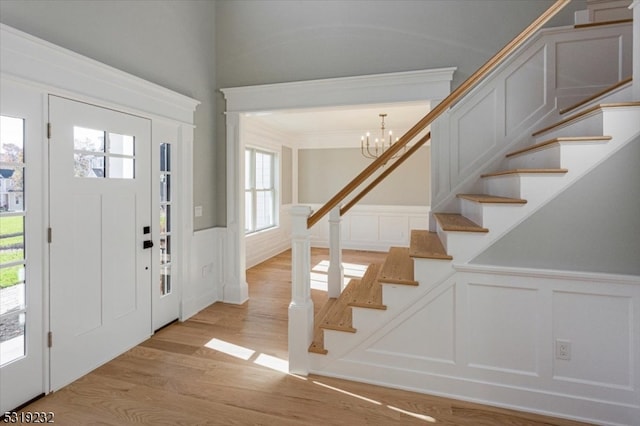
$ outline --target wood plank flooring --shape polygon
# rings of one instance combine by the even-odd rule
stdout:
[[[68,386],[25,407],[23,411],[50,411],[55,413],[55,423],[62,425],[122,425],[135,424],[172,425],[395,425],[425,424],[448,425],[575,425],[579,423],[398,390],[318,376],[300,377],[285,374],[287,354],[287,310],[290,299],[290,252],[286,252],[247,271],[251,299],[242,306],[217,303],[205,309],[186,322],[170,325],[143,343]],[[342,261],[354,264],[380,263],[385,254],[353,251],[345,251]],[[328,258],[327,251],[313,249],[312,264],[317,266],[316,277],[321,277]],[[323,290],[311,290],[317,312],[328,297]],[[346,275],[356,267],[346,266]]]

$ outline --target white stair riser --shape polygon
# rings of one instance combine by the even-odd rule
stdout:
[[[525,199],[530,203],[545,199],[551,191],[554,191],[562,185],[565,174],[561,173],[554,173],[550,174],[540,173],[532,173],[530,174],[504,175],[485,178],[485,190],[488,194],[507,197]]]
[[[442,231],[441,240],[448,254],[454,258],[456,262],[465,262],[472,253],[476,253],[479,248],[486,244],[488,233],[480,232],[469,232],[447,231]]]
[[[461,211],[462,215],[483,227],[494,231],[501,230],[507,222],[508,224],[519,217],[518,210],[522,210],[523,204],[517,204],[481,203],[464,199],[460,199]]]
[[[508,158],[508,169],[519,169],[542,168],[561,168],[561,148],[557,143],[538,150],[532,151]]]
[[[391,318],[398,313],[394,311],[373,309],[354,307],[352,309],[352,326],[360,333],[367,333],[377,329],[384,324]]]
[[[593,135],[605,135],[608,133],[604,133],[603,120],[603,115],[601,111],[597,111],[584,116],[580,119],[569,122],[565,125],[556,127],[546,132],[539,134],[534,137],[534,143],[540,143],[547,140],[560,137],[592,136]]]
[[[535,168],[565,168],[571,170],[577,164],[585,164],[585,160],[591,163],[597,161],[608,147],[603,146],[611,142],[605,139],[600,141],[578,142],[562,142],[545,147],[538,150],[526,153],[513,157],[508,160],[508,169]]]
[[[615,140],[625,140],[637,134],[637,123],[640,123],[640,108],[630,108],[620,107],[605,111],[604,117],[603,130],[602,134],[614,136]]]
[[[450,273],[452,269],[452,261],[448,260],[414,258],[414,278],[419,281],[419,285],[420,291],[426,293],[431,289],[433,285],[439,283],[443,277]]]

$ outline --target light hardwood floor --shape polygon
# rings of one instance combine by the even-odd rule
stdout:
[[[247,271],[251,299],[241,306],[216,303],[185,322],[172,324],[138,346],[68,386],[25,407],[22,411],[51,411],[55,413],[55,423],[63,425],[125,425],[129,424],[182,425],[398,425],[421,424],[452,425],[575,425],[579,423],[409,392],[318,376],[298,377],[285,373],[287,354],[287,309],[290,299],[290,252],[285,252]],[[343,261],[356,265],[382,261],[384,254],[345,250]],[[313,249],[312,264],[317,265],[313,280],[319,283],[327,275],[321,271],[328,260],[327,250]],[[326,299],[325,291],[312,290],[316,311]],[[346,268],[349,274],[356,266]]]

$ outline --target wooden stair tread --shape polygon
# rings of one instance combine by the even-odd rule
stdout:
[[[418,282],[414,278],[414,269],[413,260],[409,255],[409,248],[403,247],[391,247],[389,253],[380,273],[379,282],[384,283],[411,285],[418,285]]]
[[[610,136],[586,136],[582,137],[561,137],[555,138],[535,144],[519,150],[510,153],[505,156],[508,158],[526,153],[540,149],[554,144],[566,142],[590,142],[609,141],[613,138]]]
[[[459,198],[481,203],[509,204],[525,204],[528,202],[523,199],[504,197],[485,194],[458,194],[457,197]]]
[[[361,283],[361,281],[356,279],[352,279],[333,305],[322,320],[316,324],[319,328],[347,332],[355,333],[356,329],[352,327],[352,310],[348,305],[348,301],[357,290]]]
[[[471,232],[478,232],[485,233],[489,231],[489,230],[480,226],[462,215],[454,213],[436,213],[434,216],[444,231]]]
[[[328,352],[324,347],[324,331],[319,326],[319,325],[333,308],[333,307],[337,302],[337,298],[329,298],[320,310],[316,315],[314,319],[314,333],[312,342],[307,351],[320,354],[327,354]]]
[[[505,170],[486,174],[481,175],[482,179],[483,178],[506,175],[513,174],[563,174],[569,171],[566,169],[513,169],[509,170]]]
[[[611,108],[630,107],[640,106],[640,101],[635,101],[633,102],[629,102],[607,103],[596,105],[560,121],[554,124],[537,131],[533,135],[534,137],[538,135],[542,134],[555,128],[566,124],[572,121],[582,117],[591,113],[598,110]]]
[[[379,282],[378,278],[382,268],[382,264],[371,264],[368,268],[361,280],[360,285],[356,287],[347,302],[347,306],[385,310],[386,306],[382,302],[382,287]]]
[[[603,90],[598,92],[575,104],[561,110],[558,112],[562,115],[566,113],[576,109],[593,101],[625,85],[630,83],[632,81],[632,77],[629,77],[623,80],[622,80]]]
[[[431,232],[427,230],[411,230],[411,238],[409,254],[411,257],[418,258],[422,258],[448,260],[453,260],[452,256],[447,254],[439,237],[436,232]]]

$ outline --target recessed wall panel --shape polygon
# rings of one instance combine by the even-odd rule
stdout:
[[[497,100],[495,89],[489,93],[462,116],[459,119],[457,125],[457,144],[454,148],[458,154],[451,157],[457,158],[457,176],[464,175],[466,169],[468,168],[494,146],[496,145]]]
[[[453,363],[455,356],[455,287],[450,287],[423,308],[371,346],[367,351],[442,362]]]
[[[101,226],[102,204],[101,196],[97,194],[78,194],[73,196],[73,246],[75,262],[71,265],[73,277],[68,281],[74,284],[71,299],[74,310],[73,318],[81,318],[81,321],[73,321],[74,335],[78,336],[102,326],[102,268],[101,262],[102,248],[102,230]]]
[[[540,49],[505,79],[505,105],[507,133],[512,129],[516,128],[536,111],[545,105],[545,92],[546,88],[545,79],[545,49]]]
[[[532,375],[538,374],[537,360],[539,348],[537,346],[538,326],[537,290],[480,284],[469,284],[467,298],[468,310],[467,331],[468,364],[473,367]]]
[[[613,84],[619,80],[621,59],[620,37],[616,36],[607,38],[579,40],[559,43],[556,46],[557,88],[560,89],[577,87],[602,86]]]
[[[586,294],[556,291],[553,295],[553,340],[569,341],[571,347],[570,360],[554,359],[554,379],[562,380],[597,383],[619,387],[631,387],[634,367],[631,352],[633,344],[632,338],[633,311],[631,298],[596,294]]]

